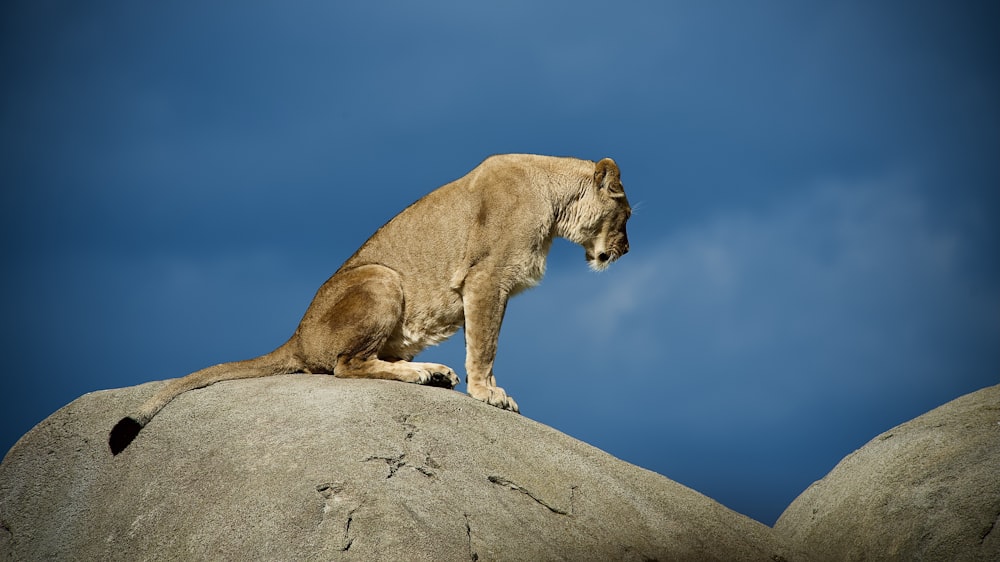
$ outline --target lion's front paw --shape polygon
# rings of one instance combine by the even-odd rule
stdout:
[[[519,413],[519,407],[512,397],[508,396],[503,388],[494,386],[476,385],[470,385],[468,389],[468,393],[475,398],[497,407]]]
[[[431,364],[421,364],[419,384],[444,388],[451,389],[455,387],[459,384],[460,380],[456,373],[451,369],[445,365]]]

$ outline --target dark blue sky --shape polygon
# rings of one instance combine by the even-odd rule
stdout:
[[[496,375],[528,416],[688,486],[769,524],[797,494],[878,433],[962,394],[1000,382],[1000,53],[998,10],[989,2],[536,2],[371,2],[351,6],[328,2],[174,2],[152,6],[126,2],[14,2],[0,7],[0,184],[0,240],[4,254],[2,331],[6,372],[0,404],[0,451],[57,408],[86,392],[178,376],[210,364],[255,356],[275,348],[290,335],[317,287],[382,223],[424,193],[465,173],[493,152],[527,152],[618,160],[635,213],[629,227],[633,252],[602,275],[587,271],[582,250],[566,242],[554,245],[545,282],[511,302],[501,339]],[[465,354],[458,337],[421,355],[462,369]]]

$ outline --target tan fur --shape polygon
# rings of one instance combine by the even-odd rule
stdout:
[[[583,246],[591,268],[600,270],[629,251],[625,227],[631,211],[621,183],[618,167],[610,158],[599,162],[532,155],[492,156],[466,175],[426,195],[384,225],[320,287],[293,336],[277,350],[255,359],[213,366],[167,383],[133,413],[119,421],[108,440],[114,454],[123,450],[160,409],[181,393],[220,381],[298,372],[331,374],[343,378],[379,378],[454,388],[460,381],[453,370],[443,365],[410,361],[422,350],[465,328],[467,386],[469,395],[500,408],[518,411],[517,403],[496,385],[493,369],[497,340],[508,298],[540,282],[553,238],[559,235]]]

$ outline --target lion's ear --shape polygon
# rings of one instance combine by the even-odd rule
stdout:
[[[616,163],[610,158],[604,158],[595,165],[594,179],[595,185],[602,189],[606,189],[612,194],[622,194],[624,191],[620,178],[620,172]]]

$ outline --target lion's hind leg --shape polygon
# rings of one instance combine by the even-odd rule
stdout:
[[[446,388],[453,388],[459,383],[459,379],[453,370],[445,365],[404,361],[388,361],[372,357],[362,358],[355,357],[351,358],[342,358],[335,367],[334,372],[335,376],[343,378],[364,378],[387,379]]]
[[[311,372],[326,372],[342,378],[364,378],[385,379],[450,388],[459,384],[459,379],[452,369],[444,365],[393,360],[383,354],[387,342],[403,320],[403,289],[399,274],[392,269],[379,265],[367,265],[338,273],[321,288],[316,300],[300,328],[300,345],[304,358],[303,362]]]

